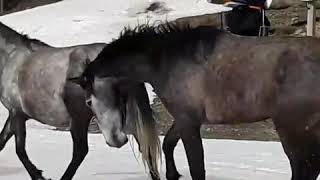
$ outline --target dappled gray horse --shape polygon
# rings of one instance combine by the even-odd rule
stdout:
[[[90,84],[94,78],[110,77],[124,77],[139,82],[148,82],[152,85],[164,104],[175,119],[174,124],[166,135],[163,145],[167,170],[166,175],[168,180],[178,180],[180,176],[175,164],[173,153],[177,142],[181,138],[185,149],[191,174],[193,180],[205,180],[205,168],[203,146],[200,134],[200,128],[203,123],[220,124],[245,123],[261,121],[266,119],[272,118],[286,154],[289,158],[292,172],[292,180],[317,180],[320,170],[320,39],[312,38],[277,37],[261,38],[237,36],[211,27],[181,28],[168,24],[162,24],[158,26],[140,25],[134,29],[126,28],[120,37],[106,46],[94,61],[89,64],[82,77]]]
[[[85,157],[88,151],[87,132],[90,121],[93,117],[93,112],[86,104],[90,105],[91,98],[86,98],[85,93],[80,86],[66,80],[72,77],[79,76],[83,71],[88,61],[94,59],[104,46],[104,44],[92,44],[61,48],[55,48],[35,39],[30,39],[26,36],[20,34],[0,22],[0,96],[2,104],[9,110],[9,116],[0,135],[0,152],[4,147],[8,140],[15,135],[16,153],[33,180],[43,180],[42,171],[37,169],[28,158],[25,148],[26,128],[26,121],[31,118],[45,124],[57,127],[63,127],[70,126],[70,129],[73,141],[73,155],[72,160],[61,179],[66,180],[72,179],[76,171]],[[126,134],[130,133],[134,135],[140,145],[140,149],[149,166],[150,171],[153,179],[157,179],[158,173],[155,161],[156,155],[160,151],[149,151],[149,149],[156,150],[159,145],[154,125],[154,121],[147,96],[145,87],[140,85],[134,85],[128,88],[127,92],[119,91],[118,85],[122,85],[116,79],[108,78],[96,80],[96,85],[103,88],[104,92],[94,94],[100,98],[104,97],[105,103],[100,103],[97,99],[92,99],[92,104],[97,108],[101,108],[108,113],[102,114],[97,114],[98,117],[97,122],[106,140],[107,144],[114,147],[120,147],[128,141]],[[141,136],[149,136],[150,141],[141,141]],[[105,82],[103,87],[99,86],[100,82]],[[143,153],[150,153],[146,155]]]

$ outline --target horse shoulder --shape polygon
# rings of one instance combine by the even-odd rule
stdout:
[[[2,69],[1,70],[1,101],[4,105],[5,107],[9,109],[14,108],[20,108],[20,94],[18,86],[18,76],[19,70],[22,65],[27,58],[29,54],[29,53],[24,50],[26,49],[16,49],[9,54],[5,53],[1,60]]]
[[[66,82],[66,78],[68,63],[68,53],[59,49],[50,49],[34,53],[24,62],[19,71],[18,78],[18,89],[21,96],[21,104],[25,113],[34,118],[44,123],[55,126],[59,126],[67,123],[71,120],[63,101],[64,86]]]

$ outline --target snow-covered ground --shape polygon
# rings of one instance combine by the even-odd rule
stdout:
[[[284,154],[280,143],[274,142],[240,141],[228,140],[204,140],[205,157],[207,176],[207,180],[289,180],[290,176],[289,164],[287,159]],[[82,165],[80,167],[74,179],[79,180],[147,180],[148,176],[141,162],[136,160],[129,143],[120,149],[110,148],[104,142],[102,135],[96,134],[89,134],[89,153]],[[49,130],[44,126],[40,126],[32,122],[28,122],[27,137],[27,151],[31,160],[41,169],[44,170],[44,175],[54,180],[59,178],[65,170],[72,156],[72,143],[70,134],[67,132],[61,132]],[[11,139],[4,150],[0,154],[0,180],[19,180],[30,179],[22,164],[16,156],[15,151],[14,140]],[[185,177],[180,180],[191,180],[189,172],[186,158],[182,143],[180,141],[175,151],[175,157],[178,169]],[[0,127],[3,127],[4,121],[8,114],[4,108],[0,106]],[[163,180],[165,172],[165,165],[162,163],[161,174]],[[136,144],[134,151],[138,152]]]
[[[222,140],[205,140],[205,156],[207,175],[207,180],[289,180],[290,174],[288,162],[279,143],[267,142],[253,142]],[[89,141],[90,152],[75,176],[75,180],[141,180],[149,179],[145,172],[142,164],[136,161],[129,145],[127,145],[120,149],[115,149],[107,147],[104,143],[103,137],[99,135],[90,134]],[[66,168],[72,156],[72,144],[70,135],[66,132],[59,132],[43,129],[38,129],[28,128],[27,150],[30,157],[37,166],[43,170],[45,175],[55,180],[59,179]],[[15,154],[15,148],[12,139],[5,149],[0,154],[0,180],[22,180],[30,178]],[[175,152],[176,161],[179,170],[185,177],[181,180],[190,180],[188,168],[182,144],[180,142]],[[162,165],[162,176],[164,176],[165,165]]]
[[[169,13],[163,15],[139,13],[152,1],[143,0],[66,0],[62,2],[0,17],[1,21],[19,31],[28,34],[33,38],[38,38],[54,46],[67,46],[86,43],[99,42],[108,42],[117,37],[122,28],[128,24],[133,25],[146,22],[146,19],[151,21],[162,19],[170,20],[180,17],[219,12],[227,9],[221,6],[209,4],[204,0],[165,0]],[[271,180],[288,180],[290,176],[289,165],[280,144],[272,142],[258,142],[219,140],[204,140],[206,166],[208,179],[223,180]],[[148,179],[143,166],[135,160],[129,145],[119,149],[110,148],[106,146],[101,135],[89,135],[90,152],[77,173],[75,179],[82,180],[98,180],[102,179],[115,180],[137,180]],[[71,159],[72,151],[72,145],[69,133],[52,131],[47,128],[34,123],[28,123],[27,151],[35,164],[44,171],[46,176],[55,179],[59,179]],[[16,155],[13,141],[12,139],[0,154],[0,180],[17,180],[30,179]],[[186,157],[180,142],[175,152],[178,168],[185,177],[184,179],[190,179]],[[5,108],[0,107],[0,127],[2,127],[7,115]],[[163,164],[162,169],[162,176],[165,168]]]
[[[166,7],[171,10],[168,13],[161,15],[153,13],[140,13],[153,1],[147,0],[73,0],[65,0],[58,3],[8,15],[0,18],[1,21],[17,30],[28,34],[34,38],[38,38],[54,46],[64,46],[87,43],[98,42],[108,42],[117,37],[124,26],[131,25],[133,26],[139,23],[144,23],[149,20],[151,23],[157,20],[170,20],[182,17],[221,12],[230,9],[219,5],[210,4],[205,0],[164,0]]]

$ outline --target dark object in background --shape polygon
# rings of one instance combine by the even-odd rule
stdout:
[[[3,6],[4,11],[8,11],[14,8],[14,7],[18,7],[17,6],[21,0],[3,0],[3,2],[4,8]]]
[[[265,10],[268,6],[265,0],[212,0],[208,2],[216,4],[225,4],[225,6],[231,7],[233,10],[226,12],[222,13],[222,25],[221,23],[222,28],[231,32],[238,35],[247,36],[268,36],[270,28],[270,22],[265,14]]]
[[[270,27],[270,22],[266,16],[264,15],[264,25],[263,23],[263,14],[262,10],[253,9],[246,5],[240,5],[238,6],[233,8],[233,10],[229,12],[226,12],[225,15],[226,25],[229,31],[235,34],[247,36],[259,36],[261,28],[263,25],[266,27]],[[263,34],[261,35],[264,36],[268,35],[267,32]]]
[[[63,0],[3,0],[4,9],[4,13],[1,14],[5,14],[10,13],[27,9],[33,8],[39,6],[53,3],[58,2]]]
[[[255,6],[263,8],[265,7],[266,0],[232,0],[233,2],[237,2],[242,3],[246,5],[253,6]]]

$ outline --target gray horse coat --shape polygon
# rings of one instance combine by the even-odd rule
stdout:
[[[42,171],[37,169],[28,158],[25,148],[26,128],[25,122],[31,118],[45,124],[57,127],[70,127],[71,134],[73,139],[73,158],[61,179],[66,180],[72,179],[76,171],[82,162],[88,152],[88,148],[87,135],[89,123],[93,116],[93,112],[86,104],[85,92],[81,87],[67,80],[70,78],[80,76],[84,70],[88,60],[93,60],[106,44],[100,43],[61,48],[52,47],[36,39],[30,39],[26,36],[20,34],[0,22],[0,99],[3,104],[9,111],[9,116],[3,129],[0,135],[0,152],[4,147],[8,140],[14,135],[16,144],[16,153],[33,180],[42,180],[47,179],[42,176]],[[108,104],[104,104],[105,108],[112,109],[109,116],[104,119],[99,119],[98,124],[102,122],[106,125],[113,126],[108,119],[113,119],[113,122],[122,122],[123,116],[123,111],[130,111],[127,109],[122,109],[119,104],[119,96],[114,92],[113,85],[113,81],[106,79],[106,83],[105,92]],[[128,109],[140,109],[145,118],[149,118],[150,131],[155,131],[153,124],[154,122],[150,107],[143,107],[143,109],[137,107],[139,102],[144,103],[144,101],[149,102],[148,97],[145,97],[146,89],[143,87],[139,93],[144,96],[141,96],[132,94],[133,98],[142,97],[126,106]],[[155,180],[158,175],[157,169],[153,169],[155,163],[148,156],[144,156],[148,164],[152,176]],[[149,148],[152,146],[158,147],[160,145],[155,143],[151,145],[141,141],[137,138],[139,144]],[[107,135],[112,140],[115,136],[108,131]],[[139,118],[132,116],[129,120]],[[122,129],[117,131],[123,133]],[[104,133],[104,128],[100,130]],[[127,142],[123,141],[121,145]]]

